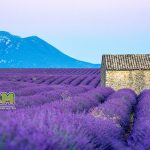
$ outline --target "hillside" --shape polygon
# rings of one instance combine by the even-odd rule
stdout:
[[[18,36],[15,36],[7,32],[1,31],[0,32],[0,68],[99,68],[99,65],[97,65],[77,60],[68,56],[64,54],[56,48],[51,45],[45,41],[36,36],[26,37],[28,38],[22,38]]]

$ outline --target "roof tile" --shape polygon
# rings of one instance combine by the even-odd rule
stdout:
[[[102,66],[106,68],[106,70],[150,70],[150,54],[128,54],[124,55],[103,55],[102,58]]]

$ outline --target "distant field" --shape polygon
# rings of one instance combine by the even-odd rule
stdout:
[[[138,96],[131,89],[123,89],[116,91],[108,87],[100,87],[100,69],[0,69],[0,92],[15,92],[15,102],[16,110],[0,110],[1,117],[0,118],[0,150],[149,150],[150,148],[150,130],[149,126],[150,122],[150,103],[149,99],[150,95],[150,90],[145,90]]]

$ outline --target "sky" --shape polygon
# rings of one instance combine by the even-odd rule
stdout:
[[[136,54],[145,53],[150,53],[150,0],[52,0],[0,0],[0,31],[7,31],[11,33],[19,36],[24,37],[35,35],[45,40],[66,54],[77,59],[89,62],[96,63],[100,63],[102,54],[128,54],[132,53]]]

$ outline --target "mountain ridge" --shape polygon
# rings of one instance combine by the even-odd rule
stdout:
[[[23,38],[19,36],[13,35],[8,32],[4,31],[0,31],[0,68],[99,68],[101,64],[94,64],[78,60],[69,56],[68,56],[47,42],[37,36],[31,36]]]

